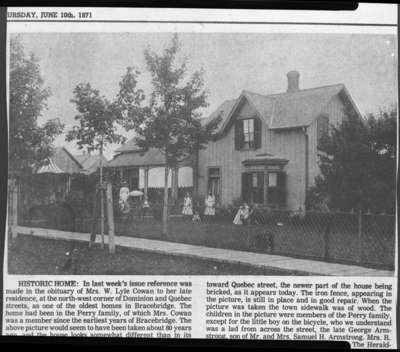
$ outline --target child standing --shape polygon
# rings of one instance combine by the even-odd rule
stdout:
[[[191,197],[189,193],[187,193],[184,199],[184,205],[182,210],[182,214],[185,216],[191,216],[193,215],[193,211],[192,206],[193,208],[193,202]]]
[[[215,216],[215,197],[210,191],[206,199],[205,200],[205,208],[204,215],[210,217]]]

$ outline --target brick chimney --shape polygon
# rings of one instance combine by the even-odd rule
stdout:
[[[290,71],[287,73],[288,85],[287,92],[295,92],[299,90],[299,77],[300,75],[298,71],[292,70],[294,71]]]

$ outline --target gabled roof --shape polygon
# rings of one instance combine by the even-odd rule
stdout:
[[[155,149],[150,149],[146,152],[141,151],[137,150],[131,151],[125,151],[117,155],[104,166],[107,167],[128,167],[151,166],[159,166],[165,164],[165,157],[159,150]]]
[[[76,155],[74,156],[82,166],[83,170],[81,171],[87,174],[90,174],[96,171],[99,166],[100,160],[100,155],[94,155],[85,154],[81,155]],[[102,158],[103,162],[103,166],[107,164],[108,160],[103,156]]]
[[[134,138],[131,139],[127,141],[127,142],[117,149],[114,151],[117,153],[129,152],[136,151],[140,151],[140,148],[136,145],[135,140]]]
[[[270,129],[282,129],[309,126],[318,117],[329,102],[337,95],[346,100],[359,116],[362,117],[358,109],[346,88],[342,83],[333,85],[276,94],[264,95],[244,90],[238,98],[234,100],[227,100],[219,107],[207,118],[203,120],[206,123],[217,117],[222,110],[222,119],[217,132],[221,133],[226,130],[232,117],[246,99],[255,109],[263,120],[264,119]]]
[[[36,173],[64,173],[69,174],[80,173],[82,169],[82,166],[76,158],[64,147],[56,147],[52,155],[49,159],[49,163],[46,165],[41,167]]]
[[[207,117],[203,118],[201,121],[202,124],[205,125],[215,119],[221,114],[221,118],[222,118],[221,122],[219,125],[220,128],[224,122],[225,121],[226,121],[229,114],[234,106],[235,106],[237,99],[233,99],[231,100],[227,100],[222,103],[216,110]]]
[[[56,174],[60,174],[64,173],[64,171],[58,167],[52,158],[50,158],[48,164],[40,167],[37,172],[38,174],[49,173]]]

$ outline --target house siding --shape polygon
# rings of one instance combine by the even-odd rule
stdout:
[[[199,151],[199,194],[204,196],[207,191],[208,175],[208,167],[219,167],[221,174],[221,205],[227,205],[232,203],[236,199],[241,197],[241,174],[247,170],[242,162],[247,159],[254,158],[257,154],[269,153],[280,158],[284,158],[289,160],[288,164],[283,168],[287,175],[287,191],[286,200],[287,208],[292,209],[297,209],[304,206],[305,196],[305,140],[304,133],[299,129],[275,131],[267,128],[266,120],[261,121],[262,138],[261,143],[261,148],[254,150],[243,150],[239,151],[234,149],[234,130],[233,126],[227,131],[226,135],[216,141],[210,142],[206,149]],[[256,112],[252,106],[246,102],[234,118],[243,118],[255,116]]]
[[[315,180],[316,176],[320,174],[319,163],[318,151],[317,126],[317,118],[310,126],[308,130],[309,138],[310,157],[309,162],[309,170],[310,175],[309,180],[309,187],[315,185]],[[329,118],[329,124],[331,125],[338,126],[346,116],[345,111],[345,107],[343,101],[336,95],[327,105],[322,112],[322,114],[326,114]]]
[[[242,162],[247,159],[253,158],[259,154],[268,153],[274,156],[289,160],[283,169],[286,173],[286,207],[290,210],[297,210],[304,207],[306,196],[306,137],[303,129],[299,128],[275,130],[269,130],[266,119],[262,119],[261,124],[262,135],[261,148],[254,150],[235,150],[234,143],[234,128],[232,123],[226,134],[221,138],[208,144],[207,148],[199,152],[199,194],[204,196],[207,192],[208,176],[208,167],[220,167],[221,182],[221,205],[227,205],[241,197],[241,174],[247,170]],[[320,172],[318,164],[317,137],[317,119],[307,128],[308,140],[308,187],[315,185],[315,178]],[[329,123],[336,125],[340,124],[345,115],[343,101],[336,95],[327,105],[321,113],[329,116]],[[240,119],[253,117],[258,114],[251,105],[246,101],[233,118]]]

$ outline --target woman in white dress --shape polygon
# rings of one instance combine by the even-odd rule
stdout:
[[[207,216],[215,216],[215,196],[210,192],[205,200],[205,206],[204,215]]]
[[[248,203],[242,203],[244,204],[240,206],[237,213],[236,214],[234,219],[233,222],[236,225],[241,225],[246,224],[250,214],[249,211],[249,206],[246,204]]]
[[[120,189],[119,196],[119,204],[121,212],[125,214],[128,213],[129,213],[130,209],[129,202],[128,203],[129,193],[129,189],[127,186],[127,182],[123,181],[122,186]]]
[[[186,216],[192,216],[193,214],[193,204],[192,199],[189,193],[187,193],[184,199],[184,203],[182,211],[182,214]]]

